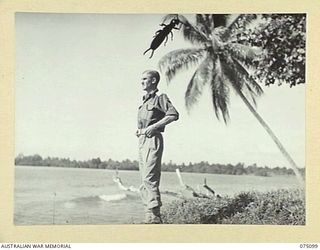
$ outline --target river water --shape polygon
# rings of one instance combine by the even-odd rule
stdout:
[[[130,192],[121,191],[111,178],[116,174],[111,170],[66,168],[22,166],[15,166],[15,173],[14,212],[14,223],[17,225],[24,225],[41,224],[45,225],[60,224],[126,224],[139,223],[144,219],[143,208],[139,196]],[[221,175],[193,173],[181,173],[184,182],[196,190],[206,192],[200,188],[206,177],[207,183],[218,194],[222,196],[226,195],[231,196],[240,192],[253,190],[260,191],[266,191],[275,190],[281,188],[294,188],[298,187],[297,183],[294,176],[279,176],[269,177],[247,176]],[[178,178],[176,174],[171,172],[163,172],[161,179],[161,190],[166,191],[177,192],[180,190]],[[139,173],[136,171],[118,171],[124,185],[139,187]],[[168,195],[162,195],[163,203],[167,203],[176,198]]]

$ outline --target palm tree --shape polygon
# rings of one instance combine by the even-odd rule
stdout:
[[[230,89],[234,89],[254,116],[259,122],[271,137],[290,164],[301,186],[304,187],[304,182],[297,165],[268,125],[256,111],[256,98],[264,93],[262,89],[255,79],[250,73],[250,68],[256,66],[257,61],[263,53],[262,49],[258,47],[248,46],[240,42],[236,31],[240,25],[244,28],[258,17],[252,14],[248,15],[238,15],[232,22],[228,22],[232,15],[215,14],[211,15],[205,14],[196,14],[196,25],[191,24],[184,15],[177,15],[182,24],[181,28],[185,39],[193,44],[193,47],[185,49],[180,49],[170,52],[160,59],[159,64],[160,71],[164,72],[169,83],[175,75],[181,71],[196,65],[198,66],[188,84],[185,96],[185,104],[188,111],[197,102],[203,91],[204,85],[210,85],[213,107],[218,120],[222,117],[226,124],[229,119],[229,114],[228,110]],[[165,19],[178,17],[176,15],[167,15]]]

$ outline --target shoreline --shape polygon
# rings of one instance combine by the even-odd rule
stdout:
[[[93,170],[101,170],[108,171],[133,172],[139,172],[139,170],[137,169],[111,169],[97,168],[81,167],[77,167],[69,166],[71,167],[61,166],[52,166],[32,165],[16,165],[15,163],[14,167],[22,167],[26,168],[30,167],[35,168],[41,167],[39,168],[49,168],[68,169],[74,169]],[[260,177],[264,177],[268,178],[273,177],[295,177],[295,175],[291,174],[282,174],[284,175],[277,174],[265,176],[264,175],[246,174],[232,174],[220,173],[200,172],[185,171],[181,171],[182,173],[187,174],[207,174],[212,175],[231,176],[245,176]],[[162,170],[162,172],[174,173],[176,171],[172,170]]]

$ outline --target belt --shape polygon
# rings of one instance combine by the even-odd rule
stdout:
[[[136,133],[137,138],[138,137],[142,136],[146,136],[145,132],[145,128],[143,129],[138,129]],[[154,135],[157,134],[161,134],[161,132],[160,131],[156,131],[154,134]]]

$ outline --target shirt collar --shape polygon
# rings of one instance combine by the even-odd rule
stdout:
[[[143,96],[143,101],[145,102],[152,97],[154,97],[158,91],[158,89],[157,89],[150,91],[150,92]]]

